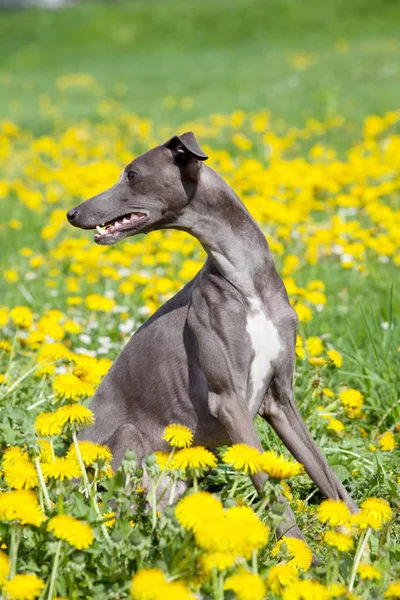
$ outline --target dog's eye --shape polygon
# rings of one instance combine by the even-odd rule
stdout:
[[[127,174],[128,180],[131,181],[136,177],[137,173],[134,171],[129,171]]]

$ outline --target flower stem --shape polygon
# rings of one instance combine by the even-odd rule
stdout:
[[[40,462],[38,457],[35,457],[35,464],[38,475],[39,480],[46,506],[48,510],[51,510],[52,508],[51,500],[50,499],[45,481],[41,467]]]
[[[87,473],[83,459],[81,453],[76,435],[76,434],[75,430],[72,434],[73,441],[75,448],[77,456],[78,461],[81,469],[82,474],[85,487],[85,492],[87,492],[90,486],[90,485]]]
[[[48,595],[48,600],[52,600],[54,595],[56,579],[59,561],[62,542],[62,540],[59,540],[57,544],[53,565]]]
[[[229,492],[228,496],[229,498],[233,498],[237,488],[240,481],[239,477],[237,475],[234,480],[233,484]]]
[[[349,585],[349,592],[352,592],[354,585],[356,575],[365,547],[372,532],[372,528],[368,527],[363,537],[360,538],[352,568],[351,573]]]
[[[17,569],[17,563],[18,551],[21,538],[22,531],[21,527],[17,524],[13,524],[11,527],[11,534],[10,549],[9,556],[10,560],[9,579],[11,579],[16,575]]]
[[[198,478],[196,473],[194,471],[193,474],[193,488],[195,492],[198,492]]]
[[[152,531],[154,530],[156,526],[157,516],[157,500],[156,495],[157,483],[152,480],[151,498],[152,516]]]
[[[168,502],[168,506],[170,506],[172,505],[174,501],[175,493],[176,489],[177,481],[173,481],[171,488]]]
[[[254,549],[252,551],[252,571],[254,575],[257,575],[258,573],[258,568],[257,555],[257,551],[258,550]]]

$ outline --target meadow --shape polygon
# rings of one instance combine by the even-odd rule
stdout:
[[[200,4],[155,0],[151,2],[89,3],[57,11],[17,11],[0,14],[0,239],[0,441],[1,445],[0,512],[0,583],[3,597],[10,599],[186,600],[192,598],[223,600],[300,600],[400,598],[400,491],[399,308],[400,224],[400,123],[396,2],[280,2],[205,0]],[[361,508],[353,517],[341,502],[326,501],[263,420],[255,420],[265,453],[239,445],[213,453],[192,445],[192,434],[180,423],[164,425],[171,452],[148,456],[143,466],[130,451],[117,473],[112,472],[109,448],[76,440],[77,431],[94,420],[88,402],[116,356],[142,322],[198,272],[206,257],[196,240],[181,232],[153,232],[108,248],[94,245],[93,234],[69,227],[65,211],[113,184],[131,158],[177,133],[192,129],[209,156],[209,164],[230,183],[263,229],[299,320],[296,354],[295,396],[302,415],[333,469]],[[274,531],[282,516],[281,494],[288,499],[308,544],[288,538],[277,541]],[[270,475],[263,498],[258,498],[248,475],[257,470]],[[185,498],[176,497],[177,482],[188,477],[194,482]],[[167,509],[159,511],[160,498],[168,498]],[[319,558],[319,565],[311,566],[312,552]]]

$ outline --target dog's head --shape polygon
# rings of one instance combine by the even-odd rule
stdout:
[[[179,226],[179,217],[195,194],[200,175],[202,162],[208,158],[199,146],[193,133],[188,132],[179,136],[175,136],[163,144],[141,155],[126,166],[117,183],[107,190],[87,200],[67,213],[68,221],[74,226],[84,229],[93,229],[97,231],[94,237],[96,244],[111,245],[129,236],[167,227]]]

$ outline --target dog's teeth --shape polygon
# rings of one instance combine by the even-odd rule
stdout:
[[[99,226],[96,226],[96,229],[99,234],[104,235],[106,232],[106,230]]]
[[[123,219],[122,223],[125,224],[129,224],[130,222],[131,221],[127,218],[123,218]]]

